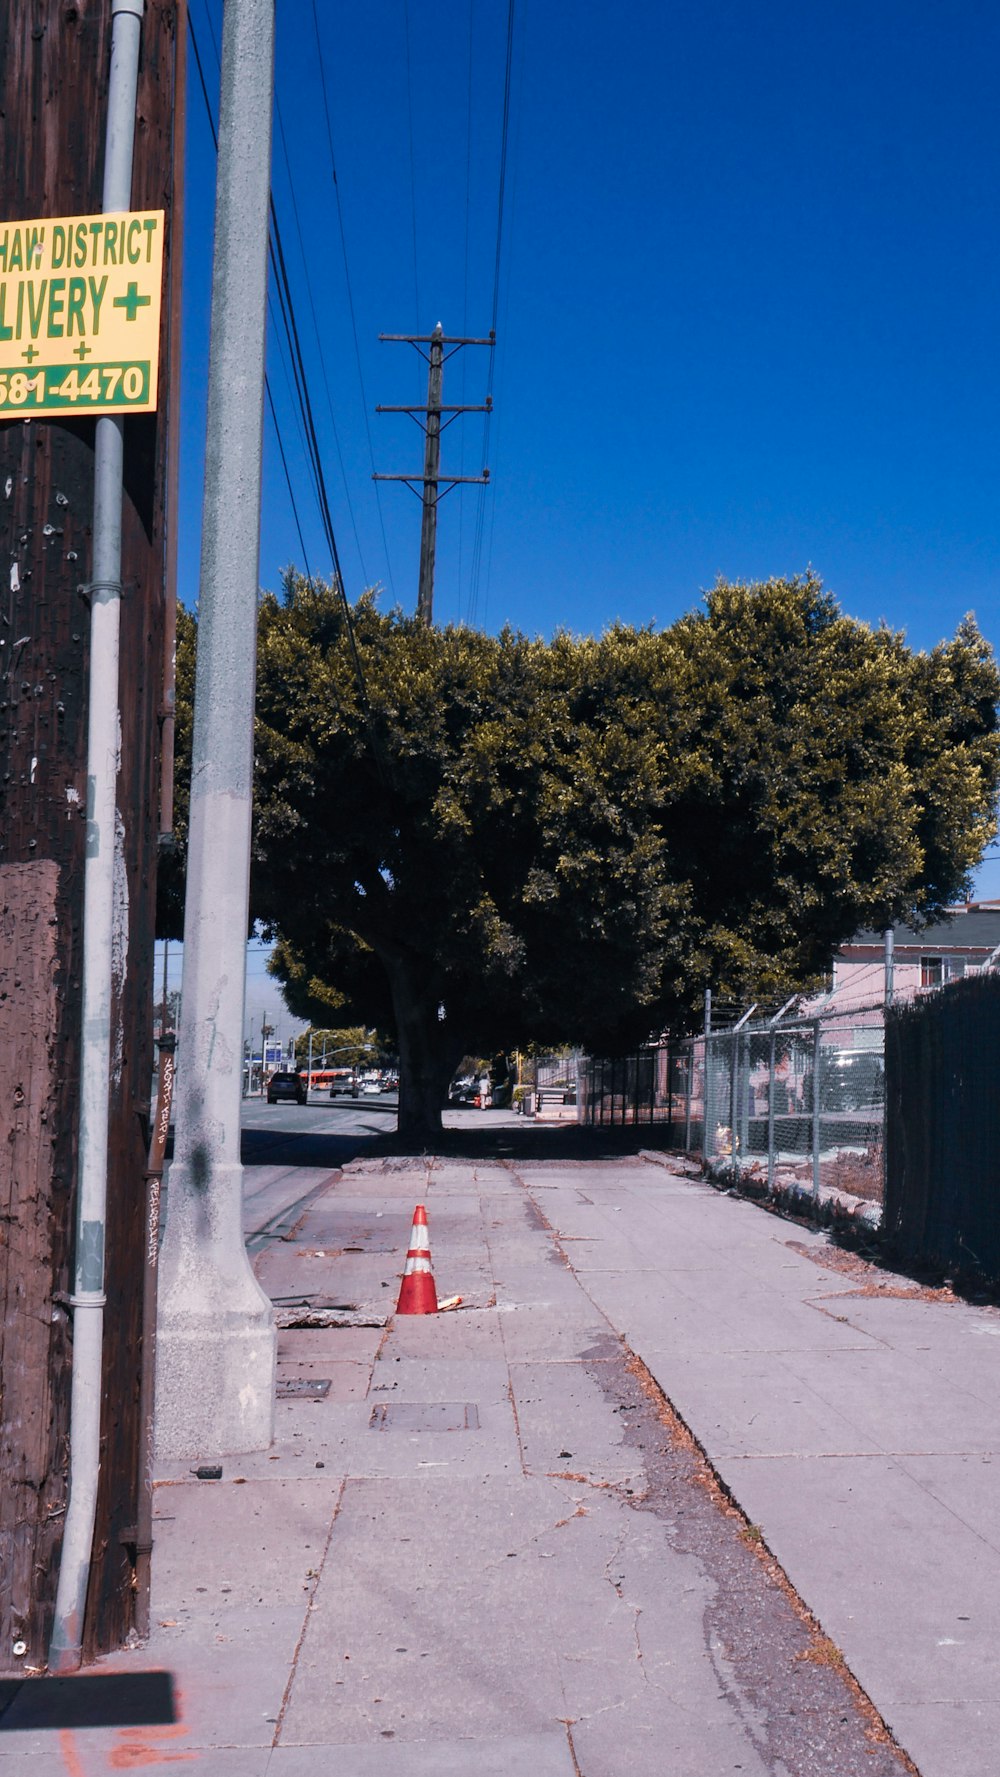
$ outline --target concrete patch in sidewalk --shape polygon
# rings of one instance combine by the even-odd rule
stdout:
[[[332,1363],[320,1357],[312,1361],[278,1359],[276,1399],[290,1398],[290,1383],[324,1380],[328,1387],[317,1392],[322,1398],[335,1402],[345,1402],[364,1398],[368,1389],[371,1370],[371,1364],[346,1362]]]
[[[379,1328],[329,1327],[331,1328],[281,1329],[278,1333],[277,1357],[279,1363],[323,1358],[329,1361],[347,1361],[370,1364],[380,1347],[384,1336],[384,1330]]]
[[[767,1290],[750,1288],[721,1262],[697,1276],[674,1272],[667,1263],[661,1267],[659,1282],[623,1271],[604,1272],[598,1268],[586,1272],[586,1289],[594,1302],[622,1333],[633,1350],[683,1350],[687,1355],[759,1352],[801,1352],[807,1350],[846,1350],[875,1342],[865,1332],[838,1321],[821,1306],[785,1298]]]
[[[270,1744],[262,1747],[192,1747],[186,1738],[155,1739],[154,1732],[144,1735],[138,1730],[123,1730],[112,1739],[96,1738],[92,1732],[75,1732],[66,1736],[60,1744],[36,1751],[5,1748],[0,1738],[0,1772],[5,1777],[109,1777],[109,1773],[136,1771],[157,1771],[174,1763],[188,1777],[266,1777],[272,1756]]]
[[[310,1568],[318,1566],[339,1492],[339,1481],[271,1476],[236,1486],[225,1475],[221,1482],[183,1484],[155,1489],[152,1618],[176,1617],[182,1607],[204,1614],[210,1610],[228,1615],[242,1606],[300,1604]]]
[[[158,1651],[173,1671],[180,1701],[181,1719],[187,1732],[182,1742],[184,1749],[198,1748],[271,1746],[288,1676],[309,1604],[304,1592],[299,1605],[275,1610],[262,1607],[216,1629],[189,1620],[176,1630],[157,1632]]]
[[[713,1453],[713,1460],[729,1456],[784,1456],[792,1453],[812,1457],[859,1454],[877,1456],[882,1450],[870,1431],[863,1430],[849,1417],[850,1402],[839,1412],[795,1372],[795,1356],[754,1352],[729,1354],[721,1370],[718,1356],[646,1348],[643,1360],[677,1412]]]
[[[996,1712],[973,1701],[935,1701],[892,1703],[887,1712],[890,1724],[901,1744],[906,1745],[919,1771],[949,1773],[951,1777],[995,1777],[998,1768]]]
[[[627,1485],[634,1480],[636,1491],[642,1491],[641,1460],[636,1451],[624,1448],[620,1421],[609,1410],[608,1401],[583,1364],[512,1363],[510,1373],[525,1468],[535,1475],[569,1471],[586,1474],[603,1482]]]
[[[372,1401],[390,1398],[410,1401],[465,1400],[487,1401],[498,1404],[509,1400],[509,1376],[506,1364],[500,1358],[443,1358],[432,1363],[395,1355],[390,1337],[382,1356],[372,1369],[369,1396]]]
[[[337,1777],[565,1777],[579,1777],[564,1728],[556,1728],[547,1733],[505,1735],[494,1738],[436,1738],[417,1741],[380,1738],[373,1743],[348,1745],[333,1741],[304,1746],[278,1746],[273,1755],[267,1777],[317,1777],[318,1760]]]
[[[484,1308],[433,1316],[401,1316],[392,1318],[383,1351],[383,1362],[386,1354],[423,1360],[459,1360],[468,1358],[503,1359],[503,1347],[499,1323],[494,1310]]]
[[[454,1476],[467,1485],[481,1484],[495,1478],[520,1473],[521,1461],[513,1416],[509,1402],[482,1402],[476,1408],[479,1426],[460,1430],[408,1429],[402,1425],[374,1431],[370,1414],[381,1403],[369,1398],[363,1431],[349,1440],[342,1457],[346,1474],[353,1480],[411,1479],[424,1473]],[[424,1412],[449,1403],[400,1403],[401,1406]]]
[[[576,1361],[602,1352],[608,1356],[617,1346],[605,1321],[596,1315],[590,1303],[581,1294],[571,1312],[547,1302],[514,1302],[504,1305],[505,1310],[498,1317],[502,1322],[504,1348],[509,1362],[551,1361]]]
[[[743,1725],[737,1714],[730,1720],[710,1721],[686,1699],[676,1697],[668,1716],[664,1707],[642,1710],[642,1698],[638,1699],[638,1709],[611,1706],[610,1712],[574,1721],[571,1730],[579,1771],[589,1777],[640,1777],[719,1777],[731,1773],[744,1777],[775,1777],[789,1769],[763,1762],[749,1742]],[[623,1747],[627,1748],[627,1764],[622,1763]]]
[[[932,1499],[891,1457],[830,1458],[812,1462],[795,1458],[720,1460],[718,1469],[747,1513],[766,1529],[770,1547],[855,1672],[864,1674],[865,1688],[886,1717],[898,1702],[975,1701],[986,1710],[1000,1740],[1000,1694],[997,1690],[995,1649],[1000,1639],[1000,1557],[945,1506]],[[956,1740],[950,1770],[964,1772],[960,1740]],[[886,1634],[886,1623],[905,1621],[905,1633]],[[872,1540],[871,1523],[879,1524],[878,1541]],[[822,1511],[822,1535],[817,1535],[818,1511]]]
[[[1000,1558],[1000,1515],[997,1510],[1000,1491],[1000,1457],[990,1454],[911,1454],[895,1453],[894,1460],[899,1468],[941,1505],[954,1514],[965,1526],[979,1535],[996,1556]]]
[[[551,1483],[526,1481],[517,1475],[472,1480],[439,1472],[430,1477],[347,1484],[292,1686],[279,1743],[325,1741],[333,1718],[346,1743],[379,1739],[384,1730],[406,1740],[503,1737],[515,1722],[523,1733],[550,1731],[563,1706],[547,1594],[549,1564],[532,1554],[532,1545],[564,1512],[564,1500]],[[389,1440],[373,1436],[371,1445],[382,1446]]]
[[[985,1401],[968,1391],[957,1359],[952,1373],[929,1373],[909,1349],[897,1350],[882,1345],[847,1352],[790,1354],[785,1360],[788,1368],[832,1415],[857,1425],[862,1449],[870,1439],[882,1452],[957,1453],[961,1452],[1000,1453],[1000,1392],[994,1383],[991,1399]]]
[[[372,1403],[369,1428],[374,1431],[392,1432],[397,1431],[409,1434],[476,1431],[480,1429],[479,1409],[475,1402],[427,1401],[414,1402],[397,1399]]]

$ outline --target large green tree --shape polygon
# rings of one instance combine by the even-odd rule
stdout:
[[[189,814],[192,733],[197,625],[194,616],[180,604],[177,610],[175,659],[174,746],[175,765],[171,838],[161,844],[157,873],[156,934],[160,939],[179,940],[183,937],[185,879]]]
[[[996,716],[1000,682],[990,650],[970,620],[931,654],[912,653],[899,635],[847,619],[812,575],[756,585],[718,585],[699,609],[663,632],[615,627],[598,639],[542,641],[427,627],[361,599],[350,632],[334,589],[290,576],[284,600],[265,597],[260,616],[253,908],[280,938],[275,961],[292,1008],[340,1024],[356,1019],[396,1033],[401,1063],[400,1127],[414,1135],[434,1132],[447,1079],[463,1051],[489,1053],[518,1041],[574,1040],[611,1048],[688,1017],[707,983],[729,998],[786,992],[810,979],[858,926],[932,914],[961,893],[994,828],[1000,762]]]

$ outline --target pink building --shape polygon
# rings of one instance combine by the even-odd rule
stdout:
[[[906,1000],[989,965],[1000,965],[1000,900],[990,900],[951,907],[944,918],[919,931],[900,924],[893,930],[893,999]],[[879,932],[860,932],[839,951],[833,962],[833,993],[823,1011],[846,1010],[885,999],[885,937]]]

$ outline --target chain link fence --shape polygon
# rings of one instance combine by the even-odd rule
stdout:
[[[845,1195],[881,1209],[885,1107],[884,1008],[881,1003],[741,1023],[703,1036],[661,1042],[620,1058],[582,1061],[580,1068],[581,1120],[596,1126],[658,1126],[667,1145],[702,1156],[714,1172],[757,1180],[770,1191],[808,1191],[818,1201]]]

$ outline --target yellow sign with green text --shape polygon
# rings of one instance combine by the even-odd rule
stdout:
[[[164,211],[145,211],[0,224],[0,416],[29,416],[38,413],[120,413],[150,411],[156,408],[163,254]]]

